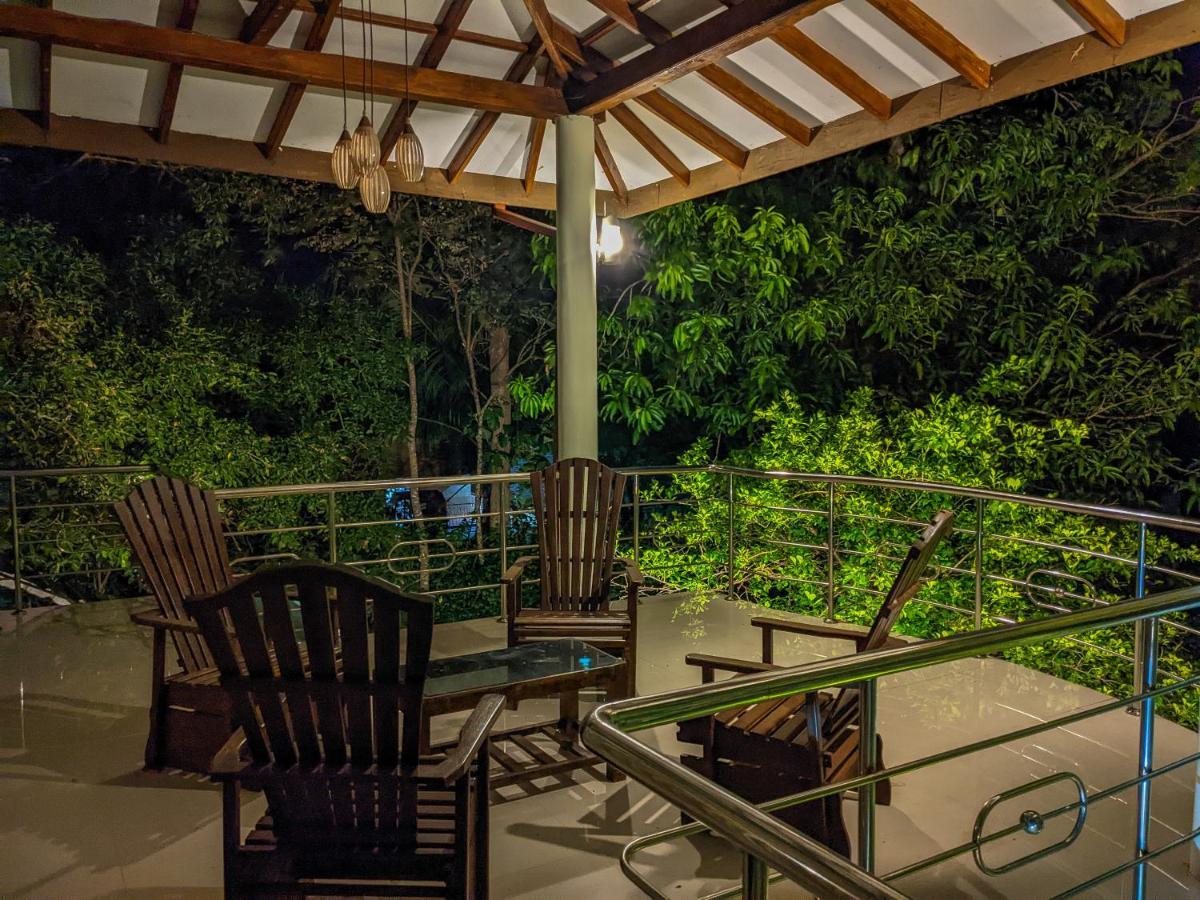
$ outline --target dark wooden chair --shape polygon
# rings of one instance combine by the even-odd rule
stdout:
[[[560,638],[576,638],[624,658],[625,664],[624,696],[636,695],[636,636],[638,592],[644,581],[633,561],[617,558],[618,522],[627,477],[592,459],[573,458],[560,461],[531,475],[532,500],[537,523],[539,555],[518,558],[501,578],[507,611],[509,645]],[[527,566],[536,560],[539,564],[540,604],[534,608],[522,607],[522,576]],[[614,611],[609,604],[615,563],[622,565],[626,579],[626,609]]]
[[[264,568],[212,595],[185,601],[215,661],[239,729],[211,765],[211,776],[223,783],[225,888],[228,896],[352,895],[481,898],[488,897],[488,735],[505,702],[498,694],[485,696],[467,719],[456,747],[440,757],[421,757],[422,706],[433,626],[433,600],[406,592],[350,568],[319,563],[296,563]],[[242,839],[239,790],[243,785],[264,791],[269,809]]]
[[[679,740],[702,746],[701,756],[682,755],[681,762],[755,804],[860,775],[859,736],[859,689],[851,685],[835,693],[816,692],[768,700],[678,724]],[[890,634],[906,603],[920,592],[934,551],[952,529],[954,512],[940,511],[909,551],[870,628],[862,629],[755,616],[750,623],[762,629],[762,662],[754,662],[690,653],[685,662],[701,669],[703,683],[712,683],[717,671],[748,674],[774,670],[774,634],[782,632],[851,641],[858,653],[904,644]],[[848,857],[849,841],[841,811],[840,794],[779,811],[778,815],[794,827]],[[885,780],[876,785],[876,801],[885,806],[891,803],[891,784]],[[878,759],[882,765],[882,737],[877,737]]]
[[[172,768],[205,773],[214,755],[233,731],[228,697],[218,686],[218,671],[197,627],[183,607],[187,598],[224,589],[234,580],[215,496],[175,478],[157,477],[139,484],[125,499],[113,505],[144,578],[154,595],[155,607],[133,612],[132,621],[153,629],[152,681],[150,707],[150,730],[145,749],[145,766],[151,769]],[[168,675],[166,655],[168,635],[176,653],[178,670]]]

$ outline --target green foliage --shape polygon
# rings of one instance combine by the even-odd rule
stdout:
[[[1036,429],[1071,429],[1086,437],[1030,482],[1043,489],[1179,503],[1163,483],[1195,500],[1200,470],[1193,447],[1200,407],[1200,231],[1196,192],[1200,168],[1200,123],[1176,90],[1180,64],[1164,57],[1101,75],[731,192],[721,199],[678,204],[647,215],[639,224],[646,272],[601,323],[605,352],[602,413],[641,439],[656,432],[708,435],[735,446],[755,438],[757,410],[789,392],[812,410],[838,411],[862,385],[915,409],[936,394],[954,394],[992,406]]]
[[[1054,459],[1086,441],[1086,431],[1058,424],[1038,426],[1013,419],[992,407],[954,397],[934,397],[924,408],[882,408],[877,394],[865,389],[854,392],[838,415],[806,412],[797,399],[787,395],[758,414],[759,440],[725,460],[732,465],[754,470],[841,474],[980,487],[1020,493],[1042,478]],[[939,492],[842,485],[834,489],[835,613],[836,619],[868,624],[918,529],[944,507],[955,509],[957,530],[939,550],[937,577],[905,611],[897,631],[919,637],[938,637],[974,629],[975,503]],[[1125,599],[1134,593],[1132,560],[1137,554],[1137,527],[1029,505],[993,501],[985,504],[982,608],[984,626]],[[741,477],[736,480],[734,592],[761,605],[822,616],[827,614],[829,487],[813,481]],[[700,472],[659,487],[663,497],[696,497],[695,506],[680,506],[644,528],[665,537],[642,554],[645,571],[706,595],[726,589],[728,509],[725,476]],[[1119,696],[1131,683],[1132,629],[1121,628],[1085,635],[1086,643],[1065,641],[1013,651],[1008,658]],[[1187,634],[1171,626],[1163,626],[1163,670],[1181,678],[1196,673],[1196,658]],[[1156,565],[1195,571],[1200,553],[1154,535],[1148,557]],[[1186,692],[1163,701],[1168,713],[1190,725],[1196,724],[1196,698]],[[680,462],[702,466],[710,462],[711,441],[703,438]],[[1177,585],[1163,574],[1152,574],[1150,590]]]

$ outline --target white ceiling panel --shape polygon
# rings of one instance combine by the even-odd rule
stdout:
[[[51,110],[58,115],[95,119],[101,121],[151,126],[156,123],[167,66],[162,63],[132,59],[70,48],[58,47],[54,50],[51,84]]]
[[[33,109],[39,106],[39,49],[37,43],[8,38],[0,38],[0,108]]]
[[[783,136],[779,132],[708,84],[699,74],[691,73],[673,81],[661,90],[702,118],[716,124],[726,134],[748,148],[758,147],[776,141]]]
[[[180,86],[173,123],[174,130],[189,133],[208,134],[232,139],[261,142],[265,140],[286,86],[277,81],[233,75],[189,67],[185,68]]]

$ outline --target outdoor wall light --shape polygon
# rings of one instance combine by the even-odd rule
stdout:
[[[622,230],[618,219],[612,215],[605,215],[601,223],[597,248],[598,259],[602,262],[613,262],[620,255],[624,248],[624,240]]]

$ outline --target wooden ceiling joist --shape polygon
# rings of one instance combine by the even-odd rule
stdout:
[[[714,64],[699,70],[700,76],[723,94],[788,137],[805,146],[813,139],[813,128],[763,95],[753,90],[742,80],[721,66]]]
[[[772,40],[831,84],[841,92],[881,119],[888,119],[893,113],[893,99],[874,86],[834,54],[830,52],[798,28],[790,26],[774,32]]]
[[[307,83],[293,82],[288,85],[283,99],[274,119],[266,141],[262,148],[266,158],[273,158],[279,151],[307,87]],[[325,7],[314,19],[306,36],[304,49],[310,51],[320,51],[324,45],[343,0],[327,0]]]
[[[168,70],[155,133],[158,140],[164,144],[169,138],[183,73],[183,66],[179,64],[171,64]],[[176,26],[180,30],[191,30],[194,24],[199,0],[183,0]]]
[[[607,110],[618,104],[650,92],[686,74],[703,68],[769,35],[772,31],[798,20],[811,0],[743,0],[735,6],[709,18],[588,82],[573,78],[563,87],[567,103],[572,112],[590,114]]]
[[[616,120],[672,177],[685,186],[690,182],[690,170],[670,149],[652,129],[625,104],[614,108],[609,112]]]
[[[567,60],[559,42],[556,38],[556,31],[555,24],[546,6],[545,0],[524,0],[526,8],[554,69],[563,79],[569,74],[571,67]]]
[[[591,4],[606,14],[614,21],[635,33],[639,30],[633,9],[627,0],[588,0]]]
[[[1096,32],[1108,44],[1113,47],[1119,47],[1125,42],[1127,33],[1127,21],[1112,5],[1108,0],[1066,0],[1069,6],[1075,10]]]
[[[284,48],[253,46],[208,35],[128,22],[82,17],[51,10],[0,4],[0,35],[40,41],[125,56],[293,82],[303,82],[336,89],[342,86],[342,68],[338,55]],[[407,93],[414,99],[495,112],[552,117],[567,112],[559,91],[545,87],[430,69],[375,62],[373,84],[375,95],[399,97]],[[361,73],[347,72],[348,88],[359,92],[368,88]]]
[[[877,9],[976,87],[982,89],[990,85],[992,78],[992,65],[978,55],[911,0],[867,0]]]
[[[595,136],[595,150],[596,156],[613,192],[620,202],[624,203],[628,195],[628,191],[615,159],[604,137],[599,124],[596,124],[594,132]]]
[[[256,6],[246,17],[241,34],[242,41],[257,46],[266,45],[278,30],[296,5],[296,0],[257,0]]]

